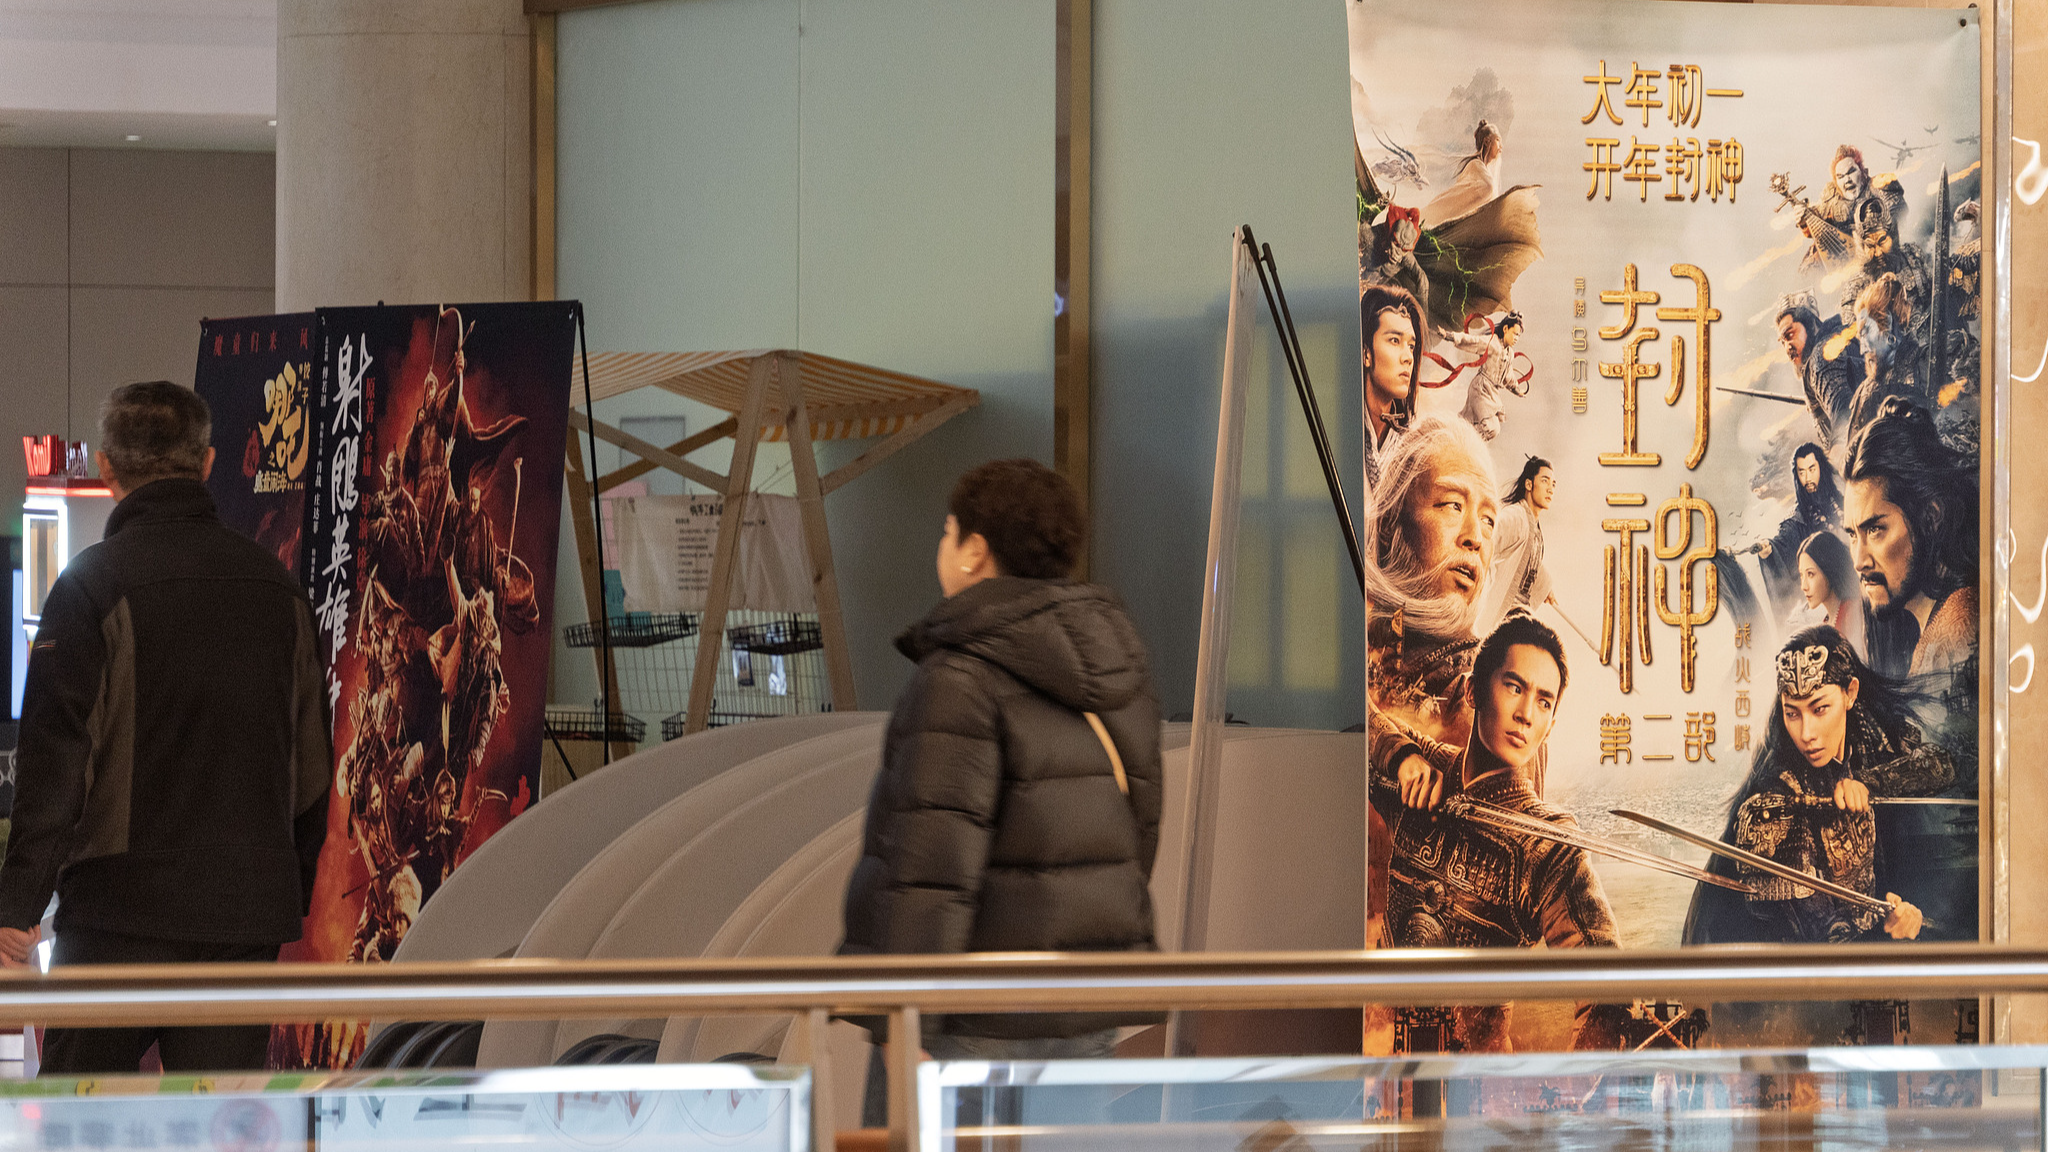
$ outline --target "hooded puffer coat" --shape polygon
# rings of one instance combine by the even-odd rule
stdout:
[[[842,954],[1151,950],[1156,946],[1148,885],[1157,849],[1162,796],[1159,716],[1142,643],[1114,595],[1100,586],[999,576],[959,592],[898,638],[897,647],[919,665],[889,720],[881,767],[867,811],[862,857],[848,886]],[[951,1034],[1005,1037],[1072,1036],[1158,1016],[1038,1013],[1030,1016],[950,1016],[943,1029]],[[1109,757],[1083,713],[1097,712],[1122,758],[1131,794],[1119,792]]]

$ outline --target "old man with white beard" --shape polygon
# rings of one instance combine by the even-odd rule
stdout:
[[[1462,743],[1469,725],[1461,691],[1480,640],[1474,629],[1491,571],[1500,506],[1490,458],[1476,431],[1465,421],[1432,415],[1418,418],[1380,462],[1379,479],[1368,497],[1368,678],[1372,712],[1434,739]]]

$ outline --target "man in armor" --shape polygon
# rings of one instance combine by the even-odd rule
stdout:
[[[1420,735],[1378,712],[1370,725],[1371,801],[1392,842],[1382,943],[1395,947],[1613,947],[1618,943],[1613,913],[1584,849],[1463,818],[1445,804],[1449,796],[1576,830],[1572,814],[1541,799],[1529,773],[1546,744],[1568,676],[1563,647],[1555,632],[1526,612],[1513,611],[1480,647],[1464,687],[1471,713],[1470,739],[1462,748]],[[1454,1048],[1468,1051],[1507,1050],[1511,1004],[1454,1008]],[[1611,1007],[1584,1006],[1574,1031],[1573,1047],[1613,1047],[1621,1019]]]
[[[1837,347],[1843,324],[1839,317],[1819,318],[1811,292],[1800,292],[1781,298],[1775,320],[1779,341],[1788,359],[1799,373],[1820,444],[1826,449],[1835,446],[1838,430],[1846,440],[1851,411],[1858,388],[1864,378],[1864,357],[1853,337]]]
[[[1896,243],[1895,211],[1903,207],[1904,193],[1896,177],[1887,175],[1873,182],[1859,148],[1845,143],[1836,149],[1830,168],[1830,178],[1818,207],[1800,200],[1799,228],[1812,242],[1801,262],[1800,272],[1821,271],[1831,272],[1863,258],[1858,241],[1865,228],[1880,228]]]
[[[1845,325],[1855,326],[1867,313],[1862,298],[1867,289],[1887,274],[1896,277],[1908,310],[1920,316],[1927,315],[1930,283],[1926,257],[1919,247],[1896,239],[1897,217],[1904,214],[1903,201],[1895,213],[1883,211],[1885,202],[1878,196],[1865,197],[1858,211],[1854,236],[1860,267],[1843,288],[1840,298],[1840,315]]]

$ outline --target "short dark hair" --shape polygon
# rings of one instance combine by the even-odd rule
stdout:
[[[165,478],[201,479],[212,432],[209,406],[196,392],[165,380],[124,385],[115,389],[102,405],[100,420],[100,446],[115,477],[129,490]]]
[[[1017,458],[987,462],[965,473],[956,484],[947,503],[961,539],[978,532],[986,541],[1004,575],[1040,579],[1063,578],[1074,570],[1086,533],[1079,497],[1069,480],[1033,459]]]
[[[1504,664],[1510,648],[1517,645],[1529,645],[1547,652],[1555,661],[1559,675],[1558,695],[1560,699],[1568,682],[1568,667],[1561,640],[1555,631],[1524,609],[1519,607],[1512,610],[1481,643],[1474,658],[1470,681],[1475,700],[1483,687]]]

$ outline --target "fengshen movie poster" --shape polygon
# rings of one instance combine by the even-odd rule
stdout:
[[[1368,498],[1368,659],[1372,802],[1369,933],[1379,947],[1670,947],[1686,944],[1973,940],[1979,937],[1979,735],[1980,91],[1977,11],[1557,0],[1347,0],[1358,213]],[[1367,1050],[1394,1052],[1976,1041],[1976,1002],[1844,1004],[1535,1004],[1389,1010],[1367,1021]]]

